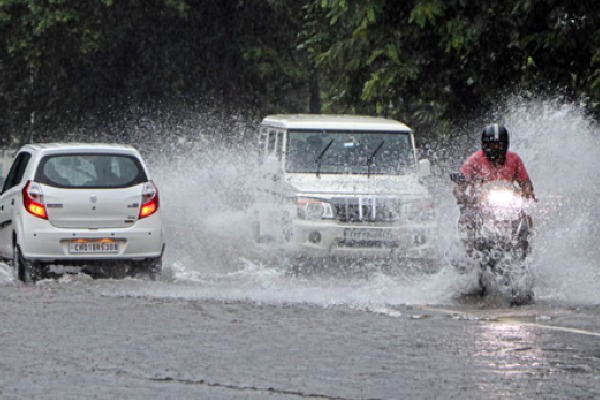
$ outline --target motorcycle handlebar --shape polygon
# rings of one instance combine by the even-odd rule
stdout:
[[[465,175],[459,172],[455,172],[457,173],[449,173],[449,176],[452,182],[459,184],[463,184],[467,183],[467,181]],[[539,199],[534,195],[529,195],[531,196],[523,196],[527,199],[532,199],[534,204],[535,203],[539,203]]]
[[[450,173],[450,178],[452,182],[459,183],[466,183],[466,177],[461,173]]]

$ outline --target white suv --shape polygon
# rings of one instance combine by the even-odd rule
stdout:
[[[109,144],[53,143],[24,145],[17,153],[0,193],[0,257],[12,262],[17,279],[27,282],[34,282],[52,274],[84,270],[117,278],[142,272],[156,280],[162,270],[162,255],[165,247],[160,213],[158,192],[138,151],[129,146]]]
[[[303,257],[352,257],[365,258],[382,257],[409,261],[418,260],[420,264],[435,266],[437,261],[437,237],[436,204],[432,195],[421,181],[428,173],[429,165],[427,160],[417,160],[413,130],[399,121],[366,116],[281,114],[266,116],[261,123],[259,139],[259,169],[254,206],[256,216],[255,233],[257,240],[283,244],[284,251]]]

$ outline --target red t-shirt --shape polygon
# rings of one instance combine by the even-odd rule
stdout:
[[[464,163],[460,170],[468,182],[476,180],[485,181],[505,180],[511,182],[517,181],[521,182],[529,180],[529,177],[523,162],[516,153],[508,151],[506,154],[504,165],[496,165],[490,162],[485,156],[483,150],[479,150],[471,155]]]

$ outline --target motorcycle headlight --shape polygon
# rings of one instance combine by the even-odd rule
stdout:
[[[488,204],[493,206],[506,207],[517,207],[521,205],[522,200],[520,196],[515,195],[514,191],[510,190],[490,190],[488,197]]]
[[[334,208],[332,204],[323,199],[314,198],[306,197],[298,197],[297,203],[298,209],[298,217],[302,219],[334,219],[335,215]]]

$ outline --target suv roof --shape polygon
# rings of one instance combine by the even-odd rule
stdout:
[[[75,143],[71,142],[67,143],[55,142],[57,143],[43,143],[27,144],[22,147],[24,149],[29,149],[33,151],[46,153],[72,151],[84,151],[97,152],[95,151],[104,152],[108,151],[111,152],[121,152],[131,154],[136,154],[137,150],[133,146],[118,144],[94,143]]]
[[[411,132],[411,130],[408,126],[398,121],[379,117],[360,115],[311,114],[275,114],[266,116],[263,120],[261,124],[287,129],[333,129],[356,130],[399,131]]]

